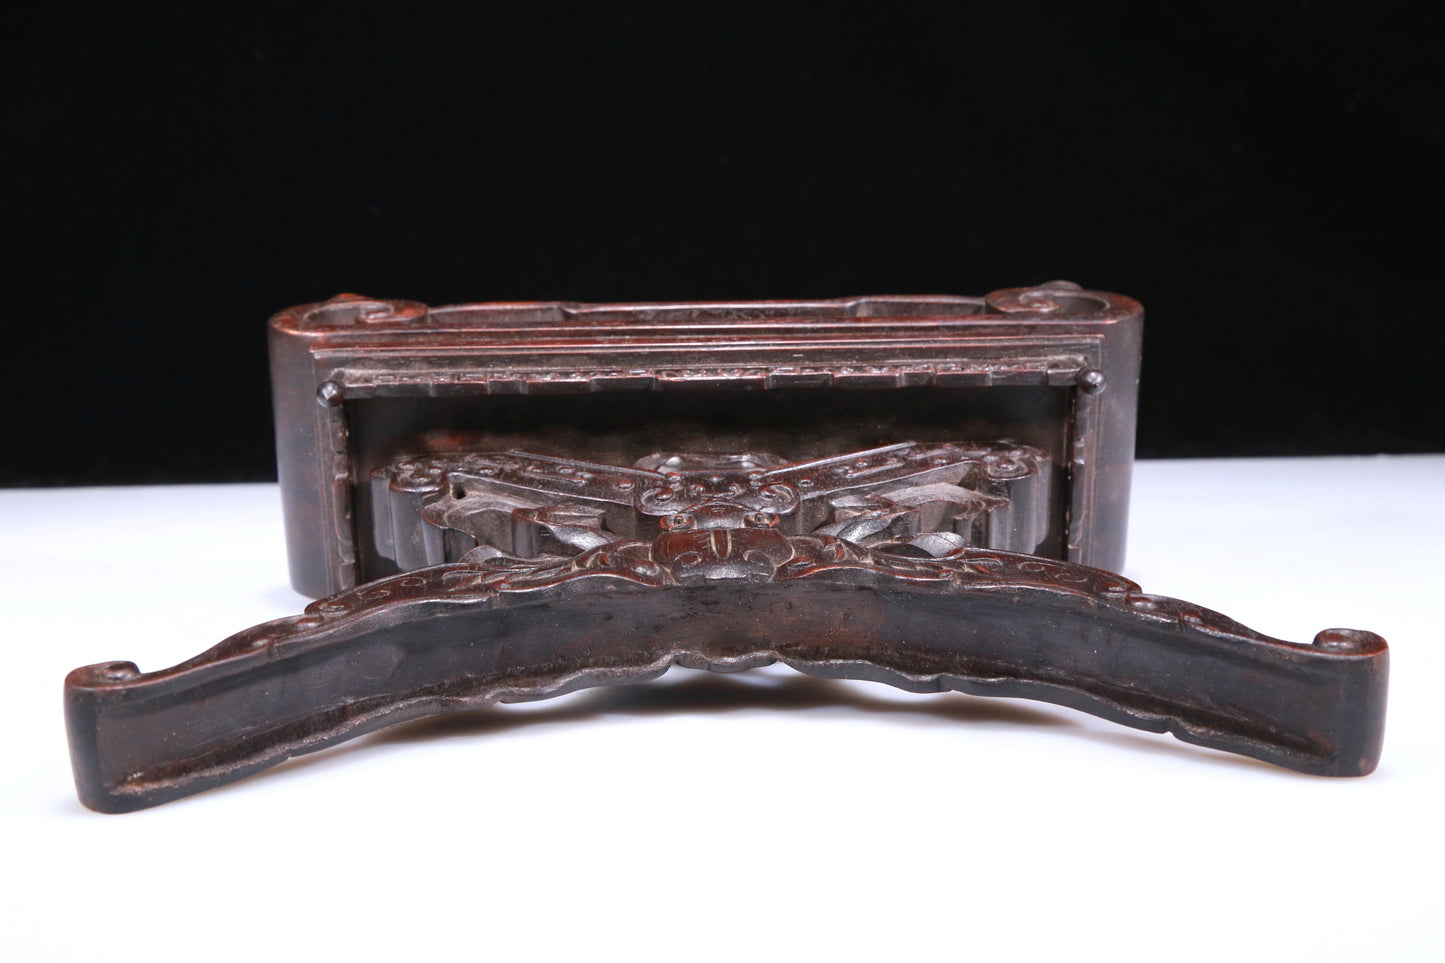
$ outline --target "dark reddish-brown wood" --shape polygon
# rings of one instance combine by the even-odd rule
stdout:
[[[691,305],[472,305],[440,309],[347,297],[279,314],[271,326],[279,447],[294,584],[325,597],[300,616],[249,628],[176,668],[147,673],[124,661],[79,668],[66,679],[66,714],[78,791],[86,806],[111,813],[139,809],[212,787],[383,726],[431,714],[655,677],[673,664],[729,671],[780,661],[811,675],[881,681],[907,689],[1035,698],[1313,774],[1368,774],[1380,756],[1388,673],[1385,641],[1370,632],[1329,628],[1304,645],[1264,637],[1210,610],[1141,592],[1136,584],[1083,562],[1122,561],[1141,315],[1131,300],[1060,284],[975,298],[909,298]]]
[[[293,586],[316,598],[392,572],[373,547],[369,475],[404,452],[509,449],[623,465],[656,451],[769,451],[799,460],[907,441],[1008,440],[1042,449],[1053,460],[1051,506],[1040,554],[1115,570],[1123,565],[1143,316],[1139,304],[1128,298],[1061,282],[1037,288],[1000,290],[984,297],[885,297],[806,301],[602,305],[551,303],[472,304],[440,307],[346,296],[281,312],[271,320],[270,335],[278,456]]]

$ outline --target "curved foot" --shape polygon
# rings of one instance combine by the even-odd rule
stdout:
[[[789,536],[752,528],[667,531],[652,541],[612,542],[569,558],[520,559],[483,547],[462,560],[380,580],[312,604],[303,615],[249,628],[179,666],[145,674],[126,661],[80,667],[65,680],[66,717],[78,794],[86,806],[106,813],[138,810],[236,780],[285,760],[392,724],[489,703],[540,699],[586,687],[648,680],[675,664],[727,671],[780,661],[810,675],[884,682],[906,689],[1031,698],[1083,710],[1116,722],[1320,775],[1362,776],[1376,767],[1383,733],[1388,655],[1384,640],[1369,632],[1329,628],[1304,645],[1267,638],[1205,608],[1142,593],[1133,582],[1099,570],[1022,554],[965,547],[936,532],[881,552],[829,535]]]

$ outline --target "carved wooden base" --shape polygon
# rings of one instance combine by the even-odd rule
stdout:
[[[104,813],[136,810],[227,783],[299,755],[399,722],[485,704],[540,699],[586,687],[643,681],[677,665],[731,671],[780,661],[811,675],[883,682],[906,689],[1031,698],[1080,709],[1125,724],[1321,775],[1364,775],[1376,767],[1383,731],[1388,656],[1384,640],[1368,632],[1326,629],[1308,646],[1264,637],[1210,610],[1140,592],[1132,582],[1101,570],[1027,555],[929,542],[901,551],[876,551],[830,535],[786,536],[771,530],[715,528],[662,533],[653,539],[612,542],[566,558],[521,559],[484,546],[460,561],[393,576],[312,604],[304,615],[255,626],[175,668],[143,674],[130,662],[105,663],[75,670],[66,680],[65,703],[76,783],[83,803]]]

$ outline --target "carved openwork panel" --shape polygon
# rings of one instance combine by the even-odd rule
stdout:
[[[1046,529],[1050,464],[1045,452],[1005,443],[978,445],[905,443],[793,464],[769,453],[654,453],[626,468],[517,452],[406,457],[372,474],[378,550],[403,571],[457,560],[482,545],[522,557],[574,554],[621,541],[666,535],[676,544],[706,540],[705,530],[738,530],[758,542],[783,535],[828,534],[864,547],[909,545],[924,535],[953,546],[970,545],[1033,552]]]

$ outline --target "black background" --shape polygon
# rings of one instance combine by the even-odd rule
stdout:
[[[119,5],[91,15],[68,6],[8,15],[4,71],[9,360],[0,484],[84,484],[274,478],[263,322],[275,309],[348,291],[425,301],[726,299],[902,293],[974,293],[1061,278],[1139,298],[1148,310],[1139,446],[1142,457],[1443,451],[1439,272],[1442,174],[1441,41],[1401,3],[1110,4],[1016,3],[872,7],[866,16],[824,7],[675,6],[670,13],[451,5],[283,7],[165,14]]]

